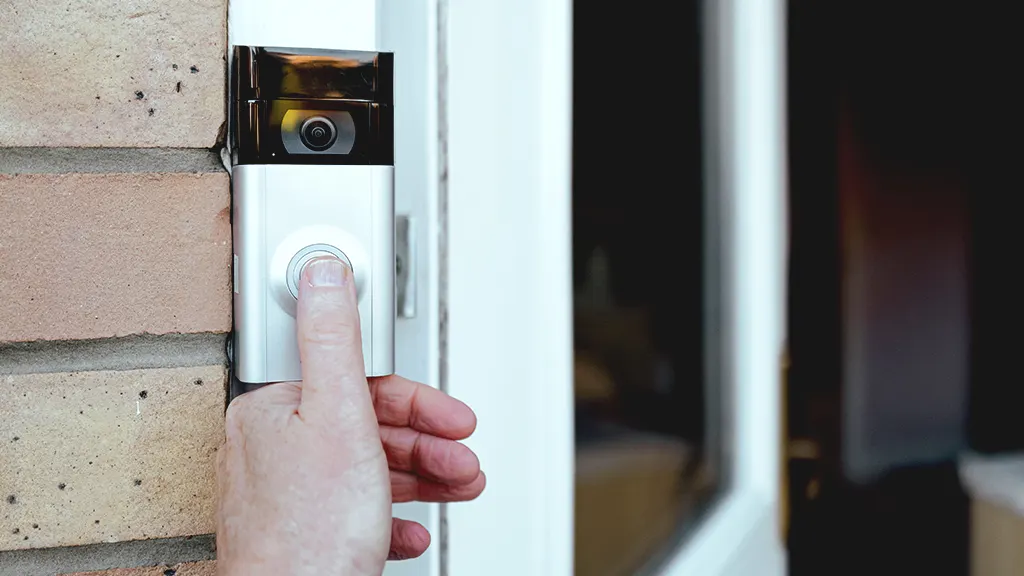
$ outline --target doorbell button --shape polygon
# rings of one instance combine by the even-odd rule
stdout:
[[[268,292],[282,311],[292,317],[296,314],[298,288],[303,264],[318,255],[332,255],[346,262],[352,270],[358,300],[362,302],[368,294],[371,278],[375,273],[364,241],[350,232],[335,226],[317,224],[299,227],[280,240],[270,252],[271,256],[268,260]]]
[[[336,247],[328,244],[314,244],[305,247],[295,254],[289,263],[286,276],[288,288],[293,297],[297,299],[298,295],[298,288],[304,268],[310,261],[318,257],[327,256],[333,256],[343,261],[355,273],[351,262],[345,253]]]

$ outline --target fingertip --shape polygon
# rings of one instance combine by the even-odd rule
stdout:
[[[444,491],[445,496],[440,498],[439,501],[456,502],[465,502],[474,500],[482,494],[486,487],[487,481],[484,473],[481,470],[476,477],[471,481],[465,484],[456,486],[449,486]]]
[[[413,523],[409,528],[409,536],[415,550],[417,550],[416,557],[422,554],[429,548],[431,541],[431,536],[428,530],[422,525],[418,523]]]
[[[440,391],[436,391],[436,396],[432,402],[424,402],[424,406],[429,407],[421,409],[421,421],[413,424],[418,428],[417,423],[432,433],[436,433],[452,440],[464,440],[473,434],[477,426],[477,418],[475,412],[466,404],[460,400]]]
[[[486,487],[487,481],[484,473],[480,471],[475,478],[471,481],[461,485],[448,486],[442,491],[443,495],[438,497],[438,501],[453,502],[465,502],[474,500],[482,494]]]
[[[430,533],[424,526],[416,522],[402,519],[393,519],[391,545],[388,560],[401,560],[417,558],[427,550],[431,541]]]
[[[358,331],[358,305],[354,289],[354,282],[351,269],[342,261],[334,257],[318,257],[309,261],[302,269],[298,289],[298,299],[296,321],[301,344],[303,339],[332,341],[343,335],[350,337],[353,331]]]
[[[426,480],[418,477],[414,474],[392,470],[390,473],[393,501],[397,503],[414,501],[427,502],[463,502],[473,500],[480,496],[486,486],[487,481],[484,473],[480,472],[474,480],[466,484],[454,485]]]
[[[300,292],[303,287],[338,287],[350,285],[353,279],[352,270],[346,262],[334,256],[325,255],[310,259],[302,268],[300,275],[302,281],[299,286]]]
[[[477,417],[474,411],[465,403],[458,399],[452,398],[457,404],[458,408],[452,411],[452,417],[460,440],[467,438],[475,432],[477,425]]]
[[[469,484],[475,481],[481,473],[479,457],[473,450],[463,444],[452,442],[449,455],[450,463],[449,469],[454,473],[450,483],[453,484]]]
[[[476,478],[460,489],[460,501],[472,501],[479,497],[485,490],[487,483],[487,479],[485,473],[481,470]]]

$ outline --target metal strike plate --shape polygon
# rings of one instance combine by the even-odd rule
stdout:
[[[414,318],[416,314],[416,274],[415,233],[414,220],[406,215],[396,215],[395,228],[396,284],[397,318]]]

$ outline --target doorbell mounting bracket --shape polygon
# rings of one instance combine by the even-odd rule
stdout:
[[[334,255],[351,266],[357,291],[364,365],[368,377],[394,373],[395,267],[393,53],[378,52],[234,46],[229,123],[233,205],[234,328],[232,354],[234,376],[246,389],[266,383],[301,380],[301,368],[296,337],[296,305],[303,266],[317,256]]]

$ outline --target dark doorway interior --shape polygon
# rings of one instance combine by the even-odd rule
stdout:
[[[843,277],[843,217],[840,187],[851,168],[840,168],[840,158],[854,150],[861,161],[856,168],[886,178],[894,191],[911,190],[923,208],[935,183],[963,200],[969,295],[969,373],[963,393],[966,410],[960,430],[965,448],[984,453],[1024,449],[1024,435],[1016,386],[1020,330],[1024,323],[1024,276],[1018,272],[1021,213],[1009,207],[1020,189],[1024,97],[1017,77],[1022,53],[1009,5],[938,2],[909,2],[792,0],[789,4],[789,110],[791,217],[789,427],[790,437],[810,440],[819,448],[813,457],[790,461],[790,507],[789,540],[791,573],[797,576],[827,574],[967,574],[969,555],[969,501],[958,479],[955,454],[891,468],[871,481],[853,482],[844,472],[844,419],[851,408],[843,402],[843,340],[849,329],[840,306],[850,278]],[[853,134],[841,131],[843,121]]]

